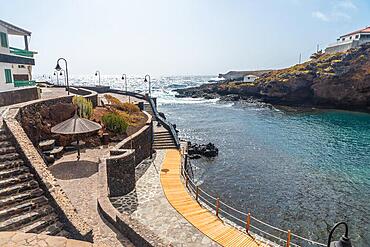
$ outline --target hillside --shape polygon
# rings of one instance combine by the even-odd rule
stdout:
[[[366,44],[361,47],[342,53],[330,54],[315,54],[314,58],[307,62],[284,69],[278,70],[274,70],[262,75],[259,79],[252,83],[234,82],[231,81],[227,82],[208,84],[195,88],[182,89],[178,90],[179,97],[200,97],[211,98],[220,97],[226,100],[250,99],[251,98],[278,105],[319,107],[322,108],[332,108],[354,110],[370,111],[370,44]]]

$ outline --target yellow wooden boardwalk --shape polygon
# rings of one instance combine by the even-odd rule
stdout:
[[[181,155],[179,151],[175,149],[167,149],[161,172],[160,179],[165,195],[172,206],[197,229],[222,246],[243,246],[248,247],[263,246],[267,246],[259,241],[255,240],[250,236],[242,232],[235,228],[225,224],[216,216],[206,209],[201,207],[189,194],[181,181],[180,176]]]

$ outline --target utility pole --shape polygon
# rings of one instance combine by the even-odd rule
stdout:
[[[302,54],[300,52],[299,57],[299,64],[301,64]]]
[[[319,52],[319,44],[317,44],[317,52]]]

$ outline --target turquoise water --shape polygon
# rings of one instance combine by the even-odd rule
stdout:
[[[237,104],[206,102],[181,102],[163,103],[159,109],[166,113],[170,121],[176,123],[182,137],[197,142],[213,142],[219,147],[219,156],[211,160],[204,159],[192,162],[196,166],[195,175],[202,188],[218,196],[224,201],[244,212],[248,209],[256,217],[282,229],[291,229],[293,233],[326,243],[328,232],[335,222],[342,221],[349,222],[351,239],[358,246],[370,246],[370,114],[339,111],[323,111],[288,113],[269,107],[253,104]]]

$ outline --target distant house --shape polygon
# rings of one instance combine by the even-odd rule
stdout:
[[[271,71],[272,70],[257,70],[255,71],[230,71],[224,74],[219,74],[219,78],[223,78],[226,80],[228,80],[243,81],[245,76],[252,75],[256,77],[259,77]]]
[[[243,82],[253,82],[260,77],[253,75],[249,74],[251,75],[245,75],[243,79]]]
[[[330,53],[343,52],[348,50],[349,49],[357,47],[365,43],[366,43],[370,42],[370,26],[365,28],[364,28],[339,37],[336,43],[329,45],[325,50],[326,53]]]
[[[31,32],[18,27],[4,21],[0,20],[0,90],[23,86],[34,85],[34,81],[32,81],[32,66],[35,65],[35,61],[33,57],[36,52],[29,51],[28,39],[31,35]],[[24,43],[24,49],[16,48],[10,46],[9,41],[9,35],[14,36],[19,36],[23,37]]]

